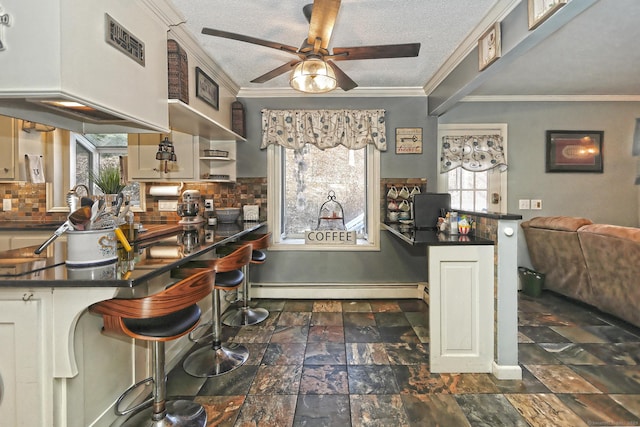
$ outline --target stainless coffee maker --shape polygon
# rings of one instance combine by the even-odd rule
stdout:
[[[177,205],[177,213],[182,219],[177,223],[187,226],[199,224],[205,221],[201,214],[202,205],[201,204],[201,196],[199,190],[186,190],[182,193],[181,200]]]

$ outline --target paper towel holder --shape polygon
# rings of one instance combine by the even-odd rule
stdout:
[[[151,186],[148,193],[152,196],[179,196],[183,187],[184,187],[184,183],[182,181],[179,186]]]

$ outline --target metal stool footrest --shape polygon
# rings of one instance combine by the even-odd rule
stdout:
[[[198,344],[207,343],[211,343],[213,336],[213,332],[203,335],[198,337],[197,335],[206,328],[210,328],[213,324],[212,322],[207,322],[199,325],[193,330],[189,333],[188,338],[191,342]]]
[[[144,407],[151,403],[154,399],[153,394],[148,398],[142,402],[130,408],[123,410],[120,409],[120,406],[123,400],[134,390],[143,385],[152,384],[154,381],[153,376],[148,378],[144,379],[135,384],[131,386],[120,395],[116,402],[114,409],[115,413],[119,416],[127,415]]]

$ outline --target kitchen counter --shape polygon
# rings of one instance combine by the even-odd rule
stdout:
[[[428,277],[427,292],[429,301],[430,371],[439,373],[448,372],[463,372],[486,373],[492,372],[494,357],[493,345],[494,335],[493,281],[494,277],[494,242],[481,237],[457,234],[442,233],[432,229],[415,229],[408,225],[388,223],[382,227],[409,245],[425,247],[425,262],[428,266]]]
[[[23,425],[111,425],[115,416],[112,406],[119,394],[133,383],[147,377],[148,355],[146,348],[132,340],[117,340],[101,335],[102,318],[87,312],[87,307],[96,302],[116,297],[121,298],[142,297],[156,292],[177,281],[169,275],[171,270],[194,258],[205,259],[217,257],[219,248],[263,227],[264,222],[248,222],[240,224],[220,224],[214,227],[201,226],[187,229],[171,224],[144,224],[148,231],[141,233],[132,246],[134,250],[109,264],[95,267],[71,268],[65,265],[67,242],[57,240],[38,256],[32,253],[38,246],[0,252],[0,339],[4,351],[0,351],[0,392],[9,408],[14,406],[17,420],[31,420]],[[166,344],[167,362],[180,360],[191,343],[184,337]],[[212,317],[206,297],[201,303],[203,323]],[[78,405],[78,401],[89,395],[93,398]],[[95,384],[107,384],[96,389]]]
[[[394,223],[384,223],[383,228],[389,231],[395,236],[399,238],[405,242],[415,246],[444,246],[467,245],[493,245],[494,241],[472,235],[452,234],[440,232],[434,229],[416,229],[410,226]]]
[[[218,247],[234,241],[264,226],[263,222],[246,222],[241,224],[220,224],[214,227],[201,226],[186,230],[176,224],[156,225],[145,225],[150,231],[140,233],[137,241],[132,244],[133,250],[127,258],[103,266],[93,267],[72,268],[65,265],[67,243],[55,241],[39,256],[32,253],[36,246],[0,252],[0,287],[24,287],[28,288],[51,287],[104,287],[131,288],[169,271],[188,261],[204,255]]]

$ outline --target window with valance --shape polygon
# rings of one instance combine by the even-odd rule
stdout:
[[[370,144],[380,151],[386,151],[387,145],[385,127],[385,110],[271,110],[263,109],[262,114],[262,140],[261,149],[273,144],[292,149],[300,149],[306,144],[310,144],[322,150],[342,145],[349,149],[354,150],[365,148]]]

